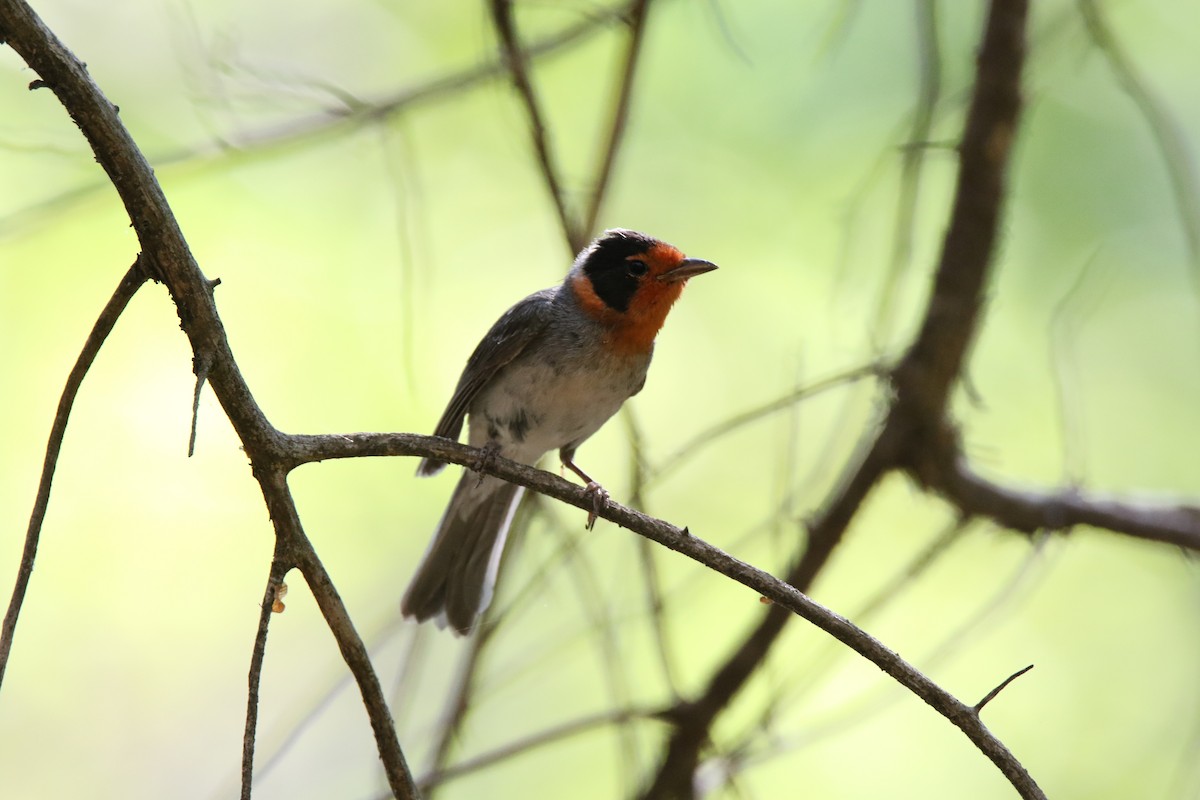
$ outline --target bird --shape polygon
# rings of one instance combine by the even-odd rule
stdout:
[[[532,466],[551,450],[558,450],[562,465],[583,480],[595,504],[586,526],[590,528],[609,494],[573,462],[576,450],[644,386],[657,334],[689,279],[718,268],[709,261],[687,257],[679,249],[644,233],[620,228],[606,230],[579,253],[561,284],[529,295],[506,311],[488,331],[469,358],[433,435],[457,441],[467,418],[468,444],[484,449],[485,458],[496,455]],[[400,605],[403,616],[423,622],[429,619],[461,636],[468,635],[491,600],[508,530],[524,488],[465,468]],[[418,476],[435,475],[447,462],[424,457],[417,469]]]

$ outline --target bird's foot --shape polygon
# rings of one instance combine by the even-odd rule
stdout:
[[[484,471],[491,468],[494,464],[499,448],[497,444],[492,441],[480,448],[480,454],[476,456],[473,463],[468,468],[477,474],[477,486],[482,483],[487,473]]]
[[[592,508],[589,512],[587,522],[585,526],[586,530],[592,530],[597,519],[601,511],[606,505],[610,497],[609,493],[600,485],[594,481],[589,480],[585,488],[585,494],[592,499]]]

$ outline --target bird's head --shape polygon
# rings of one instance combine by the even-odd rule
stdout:
[[[579,254],[568,277],[568,282],[583,311],[610,328],[612,341],[620,349],[632,351],[648,351],[669,312],[689,278],[717,269],[716,265],[701,259],[688,258],[673,246],[642,233],[623,229],[613,229],[604,232]]]

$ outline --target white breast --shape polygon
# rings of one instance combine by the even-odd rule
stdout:
[[[531,354],[508,365],[480,394],[470,408],[470,444],[481,447],[493,442],[498,443],[502,456],[533,464],[547,452],[569,446],[575,447],[592,435],[619,410],[624,401],[639,390],[644,381],[650,357],[564,362],[545,358],[543,354]]]

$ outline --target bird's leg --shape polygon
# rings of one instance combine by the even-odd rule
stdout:
[[[587,531],[593,529],[600,512],[609,499],[609,493],[599,484],[589,476],[573,462],[574,450],[561,449],[559,454],[562,465],[571,471],[586,483],[585,490],[586,494],[591,497],[593,505],[588,515],[586,526]]]
[[[481,485],[486,475],[484,471],[492,465],[500,449],[499,443],[493,440],[489,440],[481,449],[481,453],[475,458],[474,462],[468,469],[477,473],[478,479],[476,486]]]

